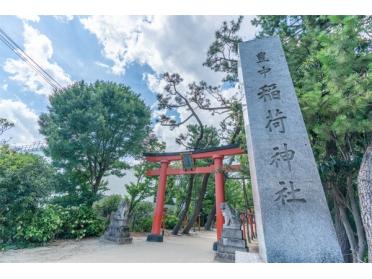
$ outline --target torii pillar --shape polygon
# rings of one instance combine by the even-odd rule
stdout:
[[[166,190],[167,176],[167,169],[169,164],[169,160],[162,160],[161,162],[159,179],[159,183],[157,191],[156,202],[156,207],[154,211],[153,221],[151,233],[147,238],[147,241],[159,242],[163,242],[163,236],[161,232],[161,224],[164,212],[165,194]]]
[[[223,160],[223,156],[221,155],[216,155],[218,156],[213,156],[214,161],[215,175],[215,198],[216,204],[215,202],[216,210],[216,224],[217,236],[217,240],[220,240],[222,235],[222,231],[224,220],[224,219],[220,205],[225,201],[224,186]]]

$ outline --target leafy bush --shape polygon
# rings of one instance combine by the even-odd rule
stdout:
[[[178,219],[176,215],[166,215],[165,218],[165,228],[168,229],[173,229],[177,223],[178,221]]]
[[[151,230],[152,223],[153,205],[152,203],[146,202],[142,201],[144,202],[139,202],[135,208],[134,209],[131,216],[131,230],[137,232],[150,232]]]
[[[112,212],[116,211],[122,199],[123,198],[119,195],[111,195],[103,198],[97,201],[93,204],[93,209],[98,216],[105,218],[109,218]]]
[[[80,207],[71,207],[65,208],[59,207],[61,217],[63,222],[60,233],[59,232],[58,237],[63,238],[70,238],[81,239],[85,237],[98,236],[102,234],[105,228],[106,224],[104,219],[96,215],[96,214],[91,207],[82,206]]]
[[[62,220],[58,213],[56,209],[51,206],[39,210],[32,218],[30,224],[24,224],[20,223],[17,228],[16,239],[21,242],[28,241],[26,242],[44,243],[48,242],[54,239],[56,235],[62,226]]]
[[[152,218],[148,217],[144,218],[141,218],[137,220],[136,221],[132,226],[132,230],[136,232],[150,232],[152,227]]]
[[[16,236],[25,235],[25,226],[37,222],[35,215],[40,216],[48,213],[38,213],[41,207],[47,202],[55,184],[55,172],[43,157],[35,155],[19,153],[12,151],[5,147],[0,147],[0,242],[9,244],[17,241]],[[30,230],[26,235],[32,239]],[[39,240],[43,238],[35,237]]]

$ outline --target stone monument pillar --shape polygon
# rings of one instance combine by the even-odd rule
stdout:
[[[243,238],[243,233],[241,229],[242,224],[238,213],[237,213],[228,203],[224,202],[220,204],[224,220],[221,239],[217,243],[217,250],[215,259],[227,262],[235,262],[235,251],[242,251],[244,252],[248,251],[245,240]]]
[[[127,204],[123,201],[122,201],[119,206],[117,211],[116,212],[111,214],[110,220],[110,224],[102,238],[104,239],[102,240],[107,240],[115,242],[119,244],[128,244],[132,243],[132,238],[130,235],[128,223],[128,217],[127,215],[128,211]]]
[[[260,255],[265,262],[342,262],[343,260],[311,147],[301,112],[295,92],[279,37],[269,37],[245,42],[239,44],[240,68],[240,80],[243,86],[247,105],[244,112],[250,170],[252,180],[254,204],[255,208]]]

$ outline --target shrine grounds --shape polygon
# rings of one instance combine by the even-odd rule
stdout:
[[[110,242],[102,241],[98,238],[89,238],[78,241],[72,240],[60,240],[53,242],[46,246],[42,247],[26,249],[12,250],[0,253],[0,262],[23,263],[67,262],[74,263],[89,263],[93,262],[98,263],[149,263],[153,262],[164,263],[205,263],[214,262],[214,257],[215,253],[212,249],[213,242],[215,241],[216,235],[216,231],[198,231],[189,235],[173,236],[168,233],[165,234],[164,242],[160,243],[146,241],[146,234],[132,234],[133,238],[133,243],[128,245],[120,245]]]

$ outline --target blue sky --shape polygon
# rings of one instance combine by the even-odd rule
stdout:
[[[164,83],[160,78],[163,72],[178,73],[185,79],[180,89],[185,91],[189,82],[204,80],[213,85],[221,85],[222,75],[202,66],[209,46],[214,38],[214,33],[224,20],[236,19],[238,16],[94,16],[0,16],[0,27],[19,45],[45,70],[63,86],[79,80],[92,82],[98,79],[112,81],[128,85],[143,98],[146,104],[152,108],[154,120],[160,113],[170,113],[165,111],[159,112],[156,108],[156,93],[163,93]],[[39,133],[37,121],[41,112],[47,112],[48,98],[52,93],[50,86],[0,41],[0,117],[6,118],[15,123],[15,127],[6,133],[5,137],[10,139],[9,144],[14,145],[28,144],[43,139]],[[167,144],[167,150],[175,151],[183,149],[175,143],[175,137],[186,130],[185,125],[172,131],[154,122],[153,132]],[[256,30],[249,24],[252,17],[246,17],[240,31],[243,39],[253,39]],[[200,111],[200,116],[206,124],[218,127],[219,121],[216,116],[212,117],[205,111]],[[186,119],[188,111],[180,109],[172,114],[179,120]],[[230,94],[235,89],[225,85],[226,94]]]
[[[153,119],[157,116],[155,95],[161,93],[164,85],[159,78],[161,74],[168,71],[180,73],[185,81],[183,85],[185,89],[188,82],[204,80],[217,85],[220,81],[222,76],[201,65],[205,59],[207,50],[214,37],[214,33],[224,20],[234,20],[237,16],[93,16],[0,16],[0,27],[37,62],[63,86],[79,80],[92,82],[98,79],[119,82],[128,85],[143,98],[147,105],[153,108]],[[47,110],[48,96],[53,93],[48,85],[1,42],[0,47],[0,116],[14,121],[17,126],[6,135],[11,138],[10,144],[24,144],[43,139],[38,132],[37,119],[39,114]],[[167,143],[169,149],[179,148],[173,140],[183,130],[170,131],[166,128],[154,125],[154,132]],[[250,18],[246,18],[242,27],[242,36],[248,39],[253,37],[254,31],[249,22]],[[179,120],[186,116],[180,111],[172,114]],[[205,122],[210,118],[206,114]]]
[[[29,25],[48,37],[53,44],[53,55],[52,60],[60,66],[70,76],[72,80],[84,80],[92,82],[98,79],[114,81],[127,84],[135,91],[141,94],[146,103],[150,106],[155,100],[155,96],[148,88],[141,75],[145,72],[153,73],[150,67],[136,63],[128,64],[128,69],[123,75],[113,75],[110,70],[101,65],[110,66],[111,61],[101,55],[101,46],[98,44],[95,36],[82,26],[80,19],[76,17],[71,20],[63,22],[51,16],[41,16],[38,22],[30,21],[26,21]],[[43,95],[35,94],[30,89],[26,88],[20,83],[9,78],[9,74],[5,71],[0,71],[0,78],[2,86],[7,86],[7,90],[0,90],[0,99],[19,100],[23,102],[36,113],[45,112],[49,100]],[[16,42],[21,46],[23,45],[24,20],[14,16],[0,16],[0,27]],[[0,64],[3,65],[8,58],[19,58],[8,48],[3,43],[0,47]]]

